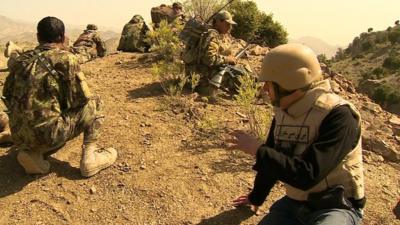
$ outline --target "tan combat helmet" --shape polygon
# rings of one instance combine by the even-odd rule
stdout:
[[[98,29],[97,25],[93,24],[88,24],[86,28],[88,30],[97,30]]]
[[[263,61],[260,75],[257,79],[261,82],[271,81],[275,83],[285,90],[290,91],[309,87],[314,82],[322,79],[322,72],[317,58],[314,52],[307,46],[300,44],[285,44],[277,47],[268,52]]]

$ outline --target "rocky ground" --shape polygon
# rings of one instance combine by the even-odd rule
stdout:
[[[91,88],[104,99],[106,120],[102,132],[101,145],[114,147],[119,150],[119,157],[115,165],[90,179],[83,179],[79,174],[81,138],[71,142],[51,158],[52,172],[44,176],[33,176],[25,175],[21,167],[17,164],[15,150],[11,147],[0,147],[0,224],[164,224],[168,225],[193,224],[211,225],[216,224],[256,224],[268,210],[269,206],[283,195],[282,185],[277,185],[262,208],[263,214],[259,216],[254,216],[248,208],[232,208],[231,201],[240,195],[248,193],[252,185],[254,174],[251,169],[254,159],[240,152],[227,150],[223,141],[225,134],[234,129],[247,127],[246,121],[241,114],[239,108],[231,101],[227,100],[217,104],[207,104],[194,100],[193,94],[187,94],[177,100],[164,96],[158,84],[150,74],[149,65],[137,63],[138,54],[116,54],[83,65],[83,70],[87,75]],[[362,111],[366,136],[364,134],[366,191],[368,200],[363,225],[385,225],[400,224],[400,220],[396,220],[393,210],[398,201],[400,194],[399,184],[400,180],[399,170],[398,137],[399,119],[383,111],[365,97],[354,92],[352,85],[337,75],[335,90],[355,102]],[[2,81],[6,74],[2,73]]]

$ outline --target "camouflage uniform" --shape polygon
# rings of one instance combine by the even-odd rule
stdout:
[[[106,47],[100,36],[97,31],[96,32],[97,28],[96,26],[95,29],[87,29],[80,35],[73,45],[72,50],[73,53],[76,54],[79,63],[84,63],[98,57],[102,57],[105,56],[106,51]],[[88,25],[88,28],[92,27]]]
[[[76,57],[71,53],[60,48],[60,45],[54,44],[44,44],[39,46],[35,50],[25,52],[16,59],[16,63],[10,68],[10,72],[5,82],[3,91],[4,101],[7,106],[12,137],[14,142],[20,150],[33,151],[37,151],[41,153],[48,153],[56,150],[64,145],[69,140],[79,135],[80,133],[85,132],[85,138],[84,143],[93,143],[97,138],[97,132],[100,121],[100,99],[91,95],[86,82],[84,74],[80,71],[80,67]]]
[[[189,77],[192,73],[196,73],[200,74],[201,78],[197,88],[200,94],[209,95],[209,91],[210,81],[214,75],[221,71],[221,67],[222,68],[227,65],[225,58],[232,55],[231,46],[231,39],[229,35],[225,35],[219,34],[217,30],[210,29],[206,38],[205,39],[206,44],[204,50],[200,54],[199,63],[186,64],[186,70],[189,74],[188,75]],[[227,79],[227,76],[223,77]]]
[[[137,15],[132,18],[130,22],[125,25],[123,29],[117,50],[119,51],[130,52],[147,52],[150,46],[149,45],[144,39],[146,34],[149,30],[142,17]]]

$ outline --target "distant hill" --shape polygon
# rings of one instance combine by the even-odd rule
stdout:
[[[36,43],[36,24],[32,23],[24,22],[20,22],[0,15],[0,45],[4,45],[7,41],[11,40],[18,43],[28,42],[31,43]],[[73,42],[85,28],[85,25],[66,25],[66,35],[69,37],[71,42]],[[113,31],[108,28],[103,29],[100,25],[100,34],[105,41],[119,37],[119,34]]]
[[[306,36],[307,37],[303,37],[296,39],[292,39],[288,41],[291,43],[301,43],[306,45],[313,49],[314,51],[317,55],[324,54],[328,58],[330,58],[334,56],[339,47],[340,46],[335,46],[331,45],[320,39],[314,37]]]
[[[372,28],[365,32],[354,38],[353,42],[345,49],[339,49],[333,61],[328,63],[334,71],[342,74],[355,83],[359,91],[365,93],[388,110],[396,113],[400,113],[400,92],[399,88],[400,82],[400,25],[397,25],[382,31],[372,31]]]

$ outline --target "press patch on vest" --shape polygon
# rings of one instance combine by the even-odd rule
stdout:
[[[310,129],[308,126],[296,126],[278,125],[277,128],[276,140],[279,141],[297,143],[302,143],[307,144],[309,143]]]

